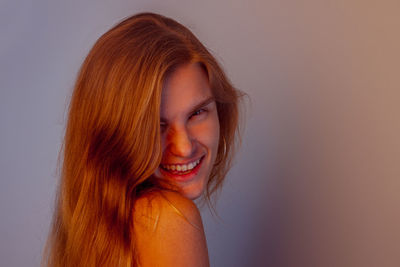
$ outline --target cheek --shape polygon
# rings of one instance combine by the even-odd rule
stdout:
[[[167,142],[166,136],[165,134],[161,134],[161,154],[163,158],[166,150]]]
[[[218,147],[220,130],[220,124],[219,126],[218,116],[215,114],[203,123],[198,125],[194,127],[192,132],[195,137],[196,140],[214,152],[214,154],[215,154]]]

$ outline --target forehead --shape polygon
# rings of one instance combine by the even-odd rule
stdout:
[[[198,62],[180,66],[169,75],[166,79],[162,90],[161,101],[161,117],[166,118],[173,118],[179,113],[190,112],[193,107],[212,96],[212,93],[209,84],[207,75],[205,71]]]

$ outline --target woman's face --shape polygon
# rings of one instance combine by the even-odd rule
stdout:
[[[216,158],[219,140],[219,132],[220,128],[219,123],[216,104],[211,91],[206,73],[199,64],[187,64],[179,67],[166,78],[162,93],[160,114],[161,120],[162,158],[161,163],[155,173],[156,177],[165,179],[177,186],[182,194],[188,198],[194,199],[200,196],[204,190]]]

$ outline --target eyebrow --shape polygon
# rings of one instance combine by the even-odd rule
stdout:
[[[215,97],[213,96],[211,96],[209,97],[197,104],[191,109],[190,114],[193,113],[199,109],[202,108],[215,101]],[[161,122],[163,122],[168,121],[164,118],[162,117],[160,118]]]
[[[212,102],[215,101],[215,97],[211,96],[202,101],[194,107],[190,113],[192,113],[196,111],[201,108],[206,106]]]

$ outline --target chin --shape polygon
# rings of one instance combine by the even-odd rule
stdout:
[[[185,188],[181,188],[179,191],[183,196],[189,199],[194,200],[202,196],[204,192],[204,188],[203,187],[201,188],[191,188],[187,189]]]
[[[197,177],[201,179],[194,180],[196,181],[184,182],[179,182],[175,184],[180,194],[189,199],[194,200],[201,197],[204,193],[207,181],[204,177]]]

